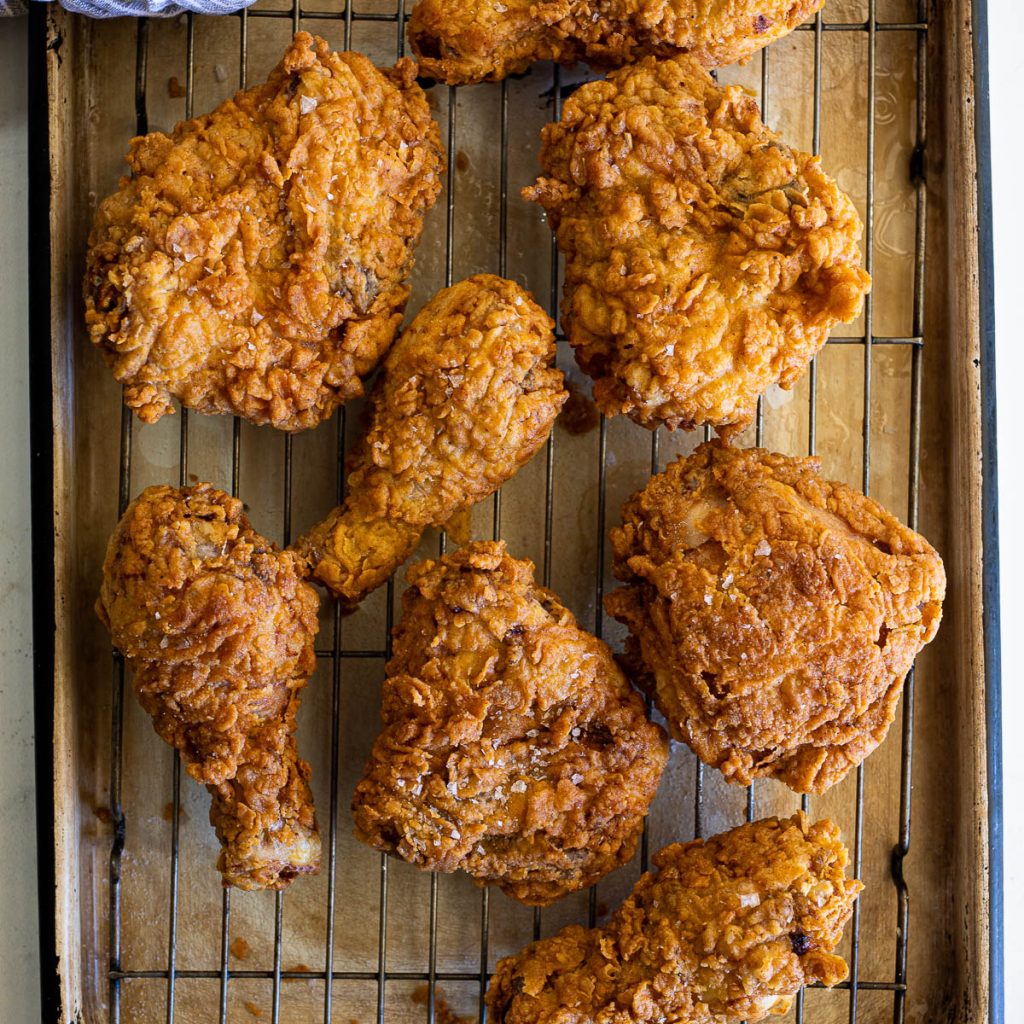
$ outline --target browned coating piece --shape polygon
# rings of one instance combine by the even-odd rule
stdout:
[[[757,397],[773,384],[792,387],[837,323],[850,323],[859,313],[871,280],[860,267],[861,222],[851,201],[821,169],[819,158],[791,149],[761,122],[756,101],[739,87],[720,88],[694,58],[650,59],[577,89],[565,103],[561,120],[544,128],[541,160],[544,176],[522,194],[545,207],[566,263],[562,322],[581,368],[595,380],[594,398],[606,415],[626,414],[646,427],[742,426],[753,418]]]
[[[512,282],[490,275],[476,275],[438,293],[419,313],[389,353],[371,398],[370,427],[350,455],[347,500],[296,545],[309,560],[316,576],[349,608],[388,579],[414,550],[425,527],[447,523],[455,514],[497,491],[542,446],[567,396],[561,372],[552,367],[556,347],[550,319],[527,292]]]
[[[653,856],[655,870],[642,876],[630,896],[603,928],[588,930],[574,924],[499,962],[487,993],[489,1019],[496,1024],[739,1024],[786,1012],[799,988],[814,981],[831,987],[847,976],[847,964],[834,952],[862,884],[844,877],[848,856],[835,825],[825,820],[811,826],[800,812],[790,819],[765,818],[706,840],[668,846]]]
[[[593,883],[630,859],[668,756],[663,730],[647,720],[642,699],[630,687],[605,644],[582,630],[552,592],[535,584],[532,563],[509,558],[502,542],[478,542],[443,558],[413,566],[383,690],[383,728],[355,792],[353,810],[358,837],[430,871],[467,870],[480,885],[495,884],[520,901],[540,906]]]
[[[673,734],[733,782],[747,784],[755,777],[771,775],[798,792],[821,792],[838,782],[885,738],[913,658],[937,632],[946,580],[939,556],[923,537],[904,526],[877,502],[844,485],[821,479],[819,460],[704,443],[690,457],[677,460],[625,504],[622,527],[611,531],[615,575],[627,585],[606,596],[605,609],[630,628],[627,653],[638,666]]]
[[[499,0],[419,0],[412,12],[407,34],[423,74],[453,84],[493,81],[524,71],[537,60],[553,60],[568,66],[583,59],[598,69],[616,68],[647,56],[670,57],[685,51],[707,68],[745,60],[775,39],[787,34],[821,8],[825,0]]]
[[[97,612],[132,669],[135,692],[162,739],[176,748],[188,773],[207,786],[213,798],[210,818],[223,845],[219,864],[225,883],[245,889],[283,888],[299,874],[317,870],[321,846],[308,783],[310,767],[298,757],[294,734],[300,692],[315,667],[314,638],[318,628],[318,594],[302,580],[303,564],[292,552],[282,551],[254,531],[243,513],[242,503],[205,483],[191,488],[149,487],[127,508],[108,545]]]
[[[359,53],[333,53],[323,40],[300,32],[265,84],[238,93],[209,114],[178,125],[170,136],[157,132],[133,140],[127,159],[132,172],[100,206],[90,238],[84,289],[89,333],[125,390],[125,401],[147,423],[172,411],[171,397],[203,413],[230,413],[287,430],[304,430],[328,418],[339,404],[363,392],[361,380],[372,371],[398,331],[409,290],[405,283],[424,216],[440,192],[444,161],[438,130],[408,59],[383,72]]]

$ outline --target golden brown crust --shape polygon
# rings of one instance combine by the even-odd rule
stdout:
[[[458,512],[492,494],[534,455],[547,438],[566,397],[562,373],[553,367],[555,345],[551,320],[524,289],[508,280],[481,273],[439,292],[420,312],[393,347],[371,397],[370,427],[350,455],[347,501],[296,545],[308,558],[317,578],[350,607],[388,579],[413,550],[426,526],[445,524]]]
[[[714,67],[747,59],[758,50],[791,31],[821,8],[825,0],[468,0],[420,0],[412,10],[408,31],[411,48],[420,60],[421,73],[452,85],[495,80],[524,71],[537,60],[552,60],[567,65],[583,60],[600,69],[618,68],[647,56],[669,57],[688,52],[705,67]]]
[[[242,503],[205,483],[191,488],[149,487],[128,507],[109,542],[97,611],[132,670],[135,691],[144,709],[152,716],[157,733],[180,752],[186,771],[209,788],[214,799],[210,817],[223,844],[220,865],[226,883],[243,888],[278,888],[318,866],[320,845],[308,782],[309,767],[298,757],[293,735],[300,691],[315,667],[313,641],[318,628],[316,591],[302,580],[303,565],[295,554],[281,550],[255,532],[243,513]]]
[[[658,62],[652,58],[576,90],[565,104],[561,121],[544,128],[541,162],[545,176],[522,194],[544,206],[567,262],[562,320],[581,368],[595,379],[594,398],[607,415],[626,414],[644,426],[744,425],[753,417],[758,396],[772,383],[791,387],[837,323],[851,322],[859,313],[871,280],[860,267],[861,222],[851,201],[821,169],[818,158],[791,149],[761,122],[756,101],[739,87],[720,88],[690,56]]]
[[[627,585],[606,596],[605,609],[631,629],[627,650],[648,675],[647,682],[675,737],[685,740],[705,763],[720,768],[728,780],[746,785],[756,776],[776,777],[798,792],[822,792],[860,763],[886,737],[912,659],[937,631],[946,584],[941,560],[930,544],[872,500],[844,485],[821,479],[818,460],[704,443],[690,457],[677,460],[625,504],[622,527],[611,531],[615,575]]]
[[[499,962],[487,993],[489,1019],[498,1024],[733,1024],[785,1012],[799,987],[815,981],[831,987],[847,976],[846,962],[833,953],[862,885],[845,877],[847,855],[836,826],[826,820],[810,826],[800,813],[788,820],[768,819],[747,824],[705,841],[671,845],[653,856],[656,871],[643,875],[630,896],[603,928],[588,930],[574,925]]]
[[[147,423],[172,411],[171,397],[203,413],[232,413],[289,431],[313,427],[356,394],[396,334],[409,290],[405,282],[424,215],[439,194],[444,162],[438,130],[408,59],[383,73],[360,53],[333,53],[323,40],[300,31],[265,84],[238,93],[210,114],[178,125],[170,136],[157,132],[133,140],[127,159],[132,172],[100,206],[90,238],[84,292],[89,333],[125,390],[125,401]]]
[[[355,792],[353,814],[360,839],[431,871],[467,870],[480,885],[496,884],[516,899],[540,906],[592,883],[630,859],[668,756],[663,730],[647,720],[642,699],[632,690],[603,642],[583,631],[553,593],[535,584],[532,563],[509,558],[502,542],[477,542],[444,558],[412,567],[383,694],[383,728]]]

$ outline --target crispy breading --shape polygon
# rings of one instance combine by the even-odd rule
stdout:
[[[223,845],[219,864],[225,883],[245,889],[282,888],[298,875],[318,869],[320,846],[309,783],[309,766],[298,757],[294,734],[300,692],[315,667],[314,638],[318,628],[319,595],[302,578],[304,566],[294,553],[282,551],[253,530],[239,501],[205,483],[191,488],[150,487],[128,506],[108,545],[97,612],[132,669],[134,690],[161,738],[178,750],[188,774],[207,786],[213,798],[211,820]]]
[[[690,457],[677,460],[625,503],[622,527],[611,531],[615,575],[627,585],[606,596],[605,609],[630,628],[627,651],[676,737],[687,742],[702,761],[720,769],[729,781],[744,784],[759,776],[775,777],[798,792],[818,793],[837,783],[885,738],[913,658],[937,632],[945,589],[943,563],[931,545],[874,501],[847,486],[821,479],[819,459],[789,457],[760,449],[740,450],[704,443]]]
[[[573,924],[555,936],[532,943],[517,955],[500,960],[486,995],[490,1021],[498,1024],[736,1024],[786,1012],[800,987],[815,981],[831,987],[847,976],[847,964],[834,952],[862,885],[844,876],[848,857],[837,827],[827,820],[810,826],[800,812],[788,820],[771,818],[746,824],[708,840],[668,846],[653,856],[655,870],[642,876],[630,896],[604,927],[588,930]]]
[[[594,398],[607,415],[626,414],[646,427],[741,426],[752,420],[758,396],[774,383],[790,388],[825,342],[834,325],[855,320],[870,284],[857,245],[862,229],[854,204],[821,169],[819,159],[791,148],[761,122],[756,101],[739,87],[720,88],[692,57],[660,61],[650,58],[576,90],[565,103],[561,120],[544,128],[541,160],[544,176],[522,194],[544,206],[566,262],[562,323],[582,369],[595,380]]]
[[[609,69],[629,64],[649,55],[668,57],[687,52],[706,67],[715,67],[746,59],[770,42],[787,34],[821,8],[825,0],[499,0],[420,0],[412,10],[408,31],[410,44],[420,61],[421,73],[452,85],[495,80],[524,71],[537,60],[553,60],[568,66],[583,59],[596,68]]]
[[[100,206],[90,238],[84,289],[89,333],[125,390],[125,401],[147,423],[172,411],[171,397],[203,413],[230,413],[287,430],[309,429],[331,415],[338,405],[355,396],[396,335],[409,290],[405,282],[425,214],[440,192],[444,162],[439,133],[409,59],[381,72],[361,53],[333,53],[323,40],[300,31],[265,84],[238,93],[207,115],[179,124],[169,136],[157,131],[133,140],[127,158],[132,172]]]
[[[414,550],[425,527],[445,525],[456,513],[492,494],[535,454],[547,437],[567,396],[561,372],[553,367],[555,344],[550,318],[517,283],[482,273],[439,292],[420,312],[389,352],[371,397],[370,426],[350,455],[346,502],[298,543],[318,578],[349,608],[388,579]]]
[[[540,906],[593,883],[631,858],[667,759],[667,742],[661,729],[647,720],[642,699],[629,685],[605,644],[584,631],[552,592],[535,584],[531,562],[510,558],[502,542],[478,542],[443,558],[412,567],[382,696],[383,728],[355,792],[353,808],[357,837],[425,869],[446,872],[465,870],[481,885],[494,884],[523,902]]]

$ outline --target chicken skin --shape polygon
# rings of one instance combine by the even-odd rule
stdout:
[[[169,136],[157,131],[133,140],[127,159],[132,172],[99,207],[90,239],[84,290],[89,334],[124,387],[125,402],[147,423],[172,411],[171,398],[203,413],[230,413],[292,432],[316,426],[345,401],[363,392],[362,381],[373,370],[395,336],[409,292],[406,282],[424,216],[439,194],[445,164],[438,131],[409,59],[381,72],[361,53],[333,53],[323,40],[300,31],[266,83],[236,94],[208,115],[179,124]]]
[[[823,480],[817,458],[793,458],[759,449],[739,450],[716,444],[702,444],[690,457],[677,460],[625,504],[622,527],[611,532],[615,575],[627,585],[606,596],[605,609],[631,629],[626,651],[676,737],[687,742],[702,761],[721,770],[728,780],[746,785],[757,776],[774,777],[800,793],[820,793],[839,781],[885,738],[913,658],[938,630],[945,587],[943,564],[933,548],[875,501],[842,484]]]
[[[498,1024],[739,1024],[786,1012],[799,988],[814,981],[830,987],[846,978],[848,965],[834,952],[862,885],[844,875],[848,857],[836,826],[827,820],[810,825],[800,812],[790,819],[765,818],[709,839],[668,846],[653,856],[655,870],[642,876],[630,896],[604,927],[589,930],[573,925],[499,962],[487,993],[488,1019]]]
[[[315,667],[314,638],[318,628],[319,595],[302,578],[303,563],[292,553],[281,550],[255,532],[243,513],[242,503],[206,483],[191,488],[149,487],[128,507],[109,542],[97,611],[133,672],[135,692],[162,739],[177,749],[188,773],[207,787],[213,799],[210,817],[222,845],[219,866],[225,884],[244,889],[282,889],[298,875],[318,870],[320,844],[309,785],[309,766],[298,757],[294,732],[300,692]]]
[[[501,542],[478,542],[438,560],[413,566],[382,694],[383,728],[355,792],[353,811],[358,838],[424,869],[445,872],[465,870],[481,885],[498,884],[510,897],[540,906],[593,883],[631,858],[667,759],[667,742],[661,729],[647,720],[642,699],[629,685],[605,644],[582,630],[552,592],[535,584],[531,562],[511,558]]]
[[[544,128],[541,162],[545,176],[522,194],[544,206],[566,262],[562,322],[580,367],[594,379],[594,400],[607,415],[626,414],[643,426],[740,428],[752,419],[758,396],[774,383],[789,389],[824,344],[833,325],[854,321],[870,284],[857,245],[863,227],[852,202],[821,169],[818,158],[791,149],[762,123],[755,100],[739,87],[720,88],[695,59],[685,56],[663,61],[650,58],[576,90],[564,105],[562,120]]]
[[[440,292],[423,308],[390,351],[372,395],[370,427],[350,455],[347,501],[297,544],[318,578],[349,609],[389,578],[416,547],[425,527],[445,525],[455,514],[494,493],[543,445],[567,396],[561,372],[551,366],[556,352],[551,321],[526,291],[514,283],[491,275],[476,275]]]
[[[412,12],[408,32],[409,41],[420,62],[421,73],[452,85],[498,80],[523,71],[538,60],[552,60],[568,66],[582,60],[602,70],[620,67],[648,56],[668,57],[687,52],[707,68],[744,60],[774,40],[787,34],[822,7],[825,0],[500,0],[419,0]]]

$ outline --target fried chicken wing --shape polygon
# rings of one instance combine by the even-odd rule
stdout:
[[[691,457],[678,459],[625,504],[622,527],[611,532],[615,575],[627,585],[606,596],[605,609],[631,629],[626,652],[639,666],[674,736],[687,742],[702,761],[720,769],[731,782],[747,784],[755,777],[771,775],[798,792],[821,792],[839,781],[885,738],[913,658],[938,630],[945,587],[943,564],[932,546],[873,500],[844,485],[821,479],[819,460],[704,443]]]
[[[128,507],[109,542],[97,612],[132,669],[135,692],[162,739],[177,749],[188,773],[207,786],[213,799],[210,817],[223,846],[218,866],[226,883],[244,889],[283,888],[298,875],[317,870],[320,846],[309,783],[309,766],[298,757],[294,731],[300,691],[315,667],[314,638],[318,628],[319,595],[302,578],[303,563],[291,552],[282,551],[254,531],[243,513],[242,503],[205,483],[191,488],[149,487]]]
[[[709,839],[668,846],[653,856],[655,870],[642,876],[630,896],[604,927],[589,930],[573,925],[499,962],[487,993],[488,1019],[498,1024],[736,1024],[786,1012],[800,987],[815,981],[830,987],[847,977],[847,964],[834,952],[862,885],[844,876],[848,857],[837,827],[827,820],[810,825],[800,812],[790,819],[765,818]]]
[[[147,423],[172,411],[171,397],[203,413],[231,413],[289,431],[310,428],[330,416],[338,405],[363,392],[362,385],[396,335],[409,290],[405,282],[425,214],[440,192],[444,160],[439,133],[409,59],[381,72],[361,53],[333,53],[323,40],[300,31],[266,83],[236,94],[208,115],[180,123],[169,136],[157,131],[133,140],[127,157],[132,172],[100,206],[90,238],[84,292],[89,333],[125,390],[125,401]]]
[[[564,105],[562,120],[544,128],[541,161],[545,176],[522,194],[544,206],[566,262],[562,323],[582,369],[595,380],[594,398],[607,415],[626,414],[645,427],[743,426],[753,418],[758,396],[773,383],[790,388],[825,342],[832,326],[856,319],[870,284],[856,244],[863,228],[852,202],[822,170],[818,159],[790,148],[761,122],[756,101],[739,87],[721,88],[692,57],[660,61],[650,59],[577,89]]]
[[[553,60],[568,66],[583,59],[598,69],[616,68],[648,56],[668,57],[687,52],[706,67],[715,67],[745,59],[774,40],[787,34],[821,8],[825,0],[500,0],[420,0],[412,10],[408,31],[409,42],[420,61],[421,73],[452,85],[496,80],[524,71],[537,60]]]
[[[630,859],[668,756],[663,730],[647,720],[642,698],[632,690],[604,643],[582,630],[552,592],[535,584],[532,563],[511,558],[501,542],[478,542],[445,557],[412,567],[383,692],[383,728],[355,792],[353,810],[358,838],[427,870],[466,870],[480,885],[497,884],[514,899],[540,906],[593,883]]]
[[[350,456],[347,501],[298,543],[298,549],[308,558],[316,576],[349,608],[386,580],[414,550],[425,527],[445,524],[453,515],[492,494],[534,455],[547,438],[566,396],[562,373],[551,366],[556,352],[551,321],[526,291],[514,283],[491,275],[476,275],[438,293],[420,312],[387,355],[382,376],[371,397],[371,425]]]

